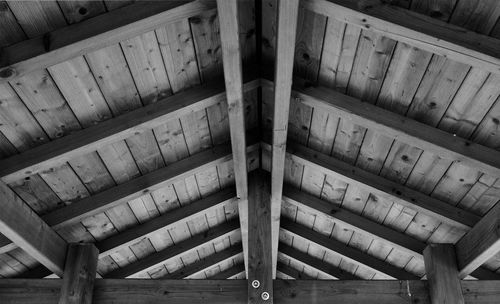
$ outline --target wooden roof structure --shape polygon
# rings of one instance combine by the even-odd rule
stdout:
[[[335,303],[497,303],[500,296],[500,23],[500,2],[493,0],[306,0],[87,1],[0,1],[0,303]]]

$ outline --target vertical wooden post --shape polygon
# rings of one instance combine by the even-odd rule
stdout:
[[[449,303],[458,304],[463,304],[464,302],[457,264],[455,250],[454,246],[451,244],[430,244],[425,249],[423,253],[429,286],[429,292],[432,304],[445,304]]]
[[[271,212],[270,183],[269,176],[260,170],[250,172],[249,181],[248,218],[249,225],[248,226],[249,257],[248,264],[248,304],[265,303],[273,303],[273,280],[271,242]]]
[[[94,285],[94,281],[96,276],[97,264],[99,252],[94,244],[88,244],[78,243],[69,245],[66,260],[59,304],[91,304],[92,300]]]

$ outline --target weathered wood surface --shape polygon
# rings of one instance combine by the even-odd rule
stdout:
[[[272,125],[272,141],[271,198],[272,202],[271,213],[272,225],[271,229],[272,237],[272,261],[273,277],[275,277],[277,261],[277,257],[279,237],[279,223],[284,172],[289,112],[293,70],[293,60],[295,52],[295,47],[297,24],[299,0],[279,0],[277,4],[278,17],[277,17],[276,40],[274,75],[275,82],[274,91],[274,104]]]
[[[249,174],[248,220],[248,279],[252,284],[248,285],[248,304],[265,303],[273,303],[273,279],[272,256],[271,199],[270,176],[266,174],[261,170],[256,170]],[[253,280],[260,282],[258,287],[253,286]],[[266,292],[269,298],[265,301],[262,296]]]
[[[463,304],[464,302],[461,283],[459,278],[455,250],[454,246],[451,244],[429,244],[423,252],[428,281],[429,283],[429,292],[432,304],[443,303],[452,303]]]
[[[196,304],[219,303],[247,303],[247,280],[143,280],[95,279],[94,303],[98,304],[117,303],[135,303],[145,301],[154,304],[164,303],[183,304],[187,302]],[[332,302],[365,304],[372,303],[375,298],[381,303],[396,304],[406,304],[412,301],[424,304],[431,303],[429,298],[427,282],[423,281],[314,281],[307,280],[301,281],[289,281],[275,280],[274,285],[274,293],[278,303],[289,304],[309,303],[313,299],[318,303],[332,303]],[[51,304],[57,302],[62,280],[45,280],[1,279],[0,284],[0,294],[4,303],[30,303]],[[462,281],[465,303],[471,303],[492,304],[497,303],[500,292],[498,282],[494,281]]]
[[[139,3],[113,11],[73,25],[55,30],[44,36],[39,37],[16,44],[3,50],[3,60],[0,72],[0,81],[5,82],[37,70],[46,68],[59,63],[117,43],[155,29],[163,25],[191,17],[215,6],[215,1],[196,1],[188,3],[184,1],[171,2],[160,2],[148,4],[144,3]]]
[[[41,263],[59,276],[62,276],[66,257],[67,243],[33,211],[6,185],[0,181],[0,195],[2,203],[2,211],[0,214],[0,232]]]
[[[367,4],[360,1],[334,0],[308,0],[301,3],[304,7],[310,10],[353,25],[376,32],[391,38],[446,57],[478,67],[490,72],[500,73],[500,42],[497,40],[430,17],[407,10],[392,6],[374,3]]]
[[[68,245],[68,251],[66,259],[60,298],[59,301],[60,304],[91,304],[94,290],[94,282],[96,275],[98,256],[99,251],[93,244],[87,243],[73,243]]]

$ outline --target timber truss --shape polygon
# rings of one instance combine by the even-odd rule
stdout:
[[[1,192],[0,232],[8,238],[0,239],[0,253],[19,247],[43,264],[25,277],[38,278],[53,274],[63,278],[58,280],[26,279],[0,279],[0,302],[5,303],[92,303],[121,303],[271,303],[275,300],[280,303],[370,303],[375,300],[380,303],[447,303],[495,303],[500,295],[499,275],[479,266],[500,251],[500,203],[482,218],[432,197],[287,140],[287,130],[290,98],[339,116],[442,157],[455,160],[500,178],[500,152],[490,149],[326,88],[312,86],[299,79],[292,80],[295,39],[299,6],[390,37],[429,51],[500,74],[500,41],[413,13],[383,5],[358,6],[355,0],[279,0],[274,78],[263,71],[243,74],[238,30],[237,1],[213,1],[139,3],[50,33],[50,44],[43,38],[30,39],[2,50],[3,66],[0,70],[0,82],[11,81],[27,73],[50,66],[151,30],[165,24],[217,7],[219,15],[225,80],[202,85],[4,160],[0,162]],[[73,158],[155,127],[169,120],[227,100],[231,141],[104,191],[42,216],[35,214],[6,184],[64,163]],[[314,197],[284,183],[285,157],[290,158],[394,201],[454,227],[469,230],[457,244],[427,244],[410,236]],[[93,244],[68,244],[56,231],[214,165],[234,159],[235,188],[226,189]],[[157,231],[193,217],[230,200],[238,200],[239,221],[231,221],[109,273],[95,280],[97,259],[131,244]],[[280,216],[282,197],[292,203],[335,220],[424,260],[427,273],[427,280],[375,258]],[[237,230],[241,231],[242,243],[208,257],[177,272],[168,274],[164,279],[183,279],[244,251],[244,264],[218,274],[210,280],[133,280],[128,278]],[[392,281],[351,281],[358,278],[279,242],[280,229],[314,243],[351,261],[396,279]],[[243,93],[256,88],[271,91],[274,96],[273,130],[245,130]],[[314,281],[277,261],[278,251],[339,281]],[[261,158],[268,158],[267,174],[261,169],[248,173],[247,153],[260,150]],[[277,271],[300,280],[294,281],[274,280]],[[244,272],[247,280],[216,280],[229,278]],[[460,281],[469,275],[481,280]]]

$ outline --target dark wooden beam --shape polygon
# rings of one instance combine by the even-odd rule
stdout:
[[[3,181],[8,184],[29,176],[65,163],[75,157],[87,154],[105,146],[152,129],[168,121],[222,102],[226,99],[224,87],[220,81],[214,81],[168,97],[157,102],[100,123],[96,125],[73,133],[22,153],[0,161],[0,176]],[[254,76],[249,74],[243,88],[245,92],[258,88],[259,82]]]
[[[248,273],[247,277],[249,281],[248,290],[248,304],[264,303],[273,303],[273,279],[272,256],[271,248],[272,244],[271,217],[271,195],[269,175],[265,174],[262,170],[257,170],[250,173],[249,180],[248,219],[248,240],[249,244],[248,259]]]
[[[83,243],[76,244],[69,244],[67,256],[64,269],[63,280],[59,302],[61,304],[91,304],[93,295],[94,286],[94,282],[96,275],[98,256],[98,250],[93,244]]]
[[[245,267],[244,263],[240,263],[230,268],[216,274],[208,278],[208,279],[213,280],[220,280],[227,279],[245,272]]]
[[[287,265],[281,262],[278,262],[277,267],[277,271],[278,271],[291,277],[297,280],[312,280],[316,279]]]
[[[224,75],[228,108],[228,115],[234,167],[235,182],[237,191],[239,215],[242,234],[242,242],[245,266],[248,268],[248,217],[247,210],[248,185],[246,147],[245,128],[245,112],[242,80],[242,64],[239,34],[238,1],[217,0],[217,5],[220,28]]]
[[[353,123],[395,139],[399,141],[437,155],[442,158],[457,161],[467,166],[496,177],[500,177],[500,151],[495,150],[472,142],[444,131],[365,102],[327,88],[312,86],[300,79],[295,79],[292,97],[304,104],[314,108],[318,111],[324,111],[347,119]],[[263,79],[261,80],[263,87],[272,89],[273,83]]]
[[[468,229],[480,221],[480,217],[470,212],[451,205],[425,194],[395,182],[376,175],[357,167],[299,144],[289,141],[287,147],[287,151],[292,158],[300,163],[310,166],[326,174],[340,179],[348,183],[366,190],[374,194],[388,199],[404,206],[425,214],[450,225],[464,229]]]
[[[317,13],[366,29],[377,32],[388,37],[446,57],[461,62],[495,73],[500,73],[500,40],[495,39],[442,21],[432,17],[394,6],[388,5],[382,2],[358,0],[357,1],[345,0],[305,0],[300,3],[306,8]]]
[[[276,41],[275,63],[274,76],[275,81],[274,92],[273,127],[272,133],[271,188],[271,195],[272,205],[271,209],[272,229],[272,259],[273,279],[276,275],[276,271],[279,236],[279,221],[281,209],[281,201],[285,162],[286,146],[288,123],[294,60],[296,33],[299,5],[299,0],[277,0],[277,10],[278,14],[277,18]]]
[[[234,220],[229,222],[222,224],[203,233],[194,236],[175,245],[169,247],[123,267],[103,275],[106,278],[127,278],[135,275],[139,273],[151,270],[168,260],[196,250],[206,244],[225,237],[239,228],[239,222]]]
[[[311,256],[292,247],[282,243],[280,243],[279,252],[290,258],[306,265],[334,279],[347,280],[356,280],[361,279],[354,275],[339,268],[329,264],[317,258]]]
[[[198,273],[202,272],[215,265],[234,258],[238,255],[242,254],[242,247],[240,243],[204,258],[196,262],[167,275],[164,276],[160,279],[183,279]]]
[[[118,303],[131,304],[136,303],[161,304],[165,303],[174,304],[210,304],[214,303],[223,304],[246,304],[247,300],[247,280],[159,280],[113,279],[95,279],[93,304],[111,304]],[[324,280],[320,281],[304,280],[274,280],[274,293],[280,304],[298,304],[311,303],[311,298],[317,303],[368,304],[376,303],[393,304],[404,304],[413,303],[426,304],[430,303],[427,281],[380,281],[376,280],[362,281]],[[33,279],[0,279],[0,295],[4,304],[51,304],[56,303],[59,297],[62,280]],[[497,304],[500,296],[500,286],[497,281],[484,281],[464,280],[462,284],[465,303]]]
[[[1,49],[0,74],[0,83],[11,81],[25,74],[52,66],[58,63],[77,57],[153,30],[167,24],[188,18],[202,13],[207,10],[215,7],[215,1],[201,1],[163,1],[147,3],[141,2],[112,11],[60,29],[55,30],[44,35]]]
[[[378,259],[370,255],[348,246],[336,240],[332,239],[304,226],[298,224],[288,219],[282,218],[281,223],[281,228],[293,234],[322,247],[329,251],[335,252],[341,255],[346,259],[354,263],[363,265],[377,272],[383,273],[396,279],[409,280],[419,279],[418,277],[400,268],[394,266],[388,263]]]
[[[51,228],[26,204],[5,184],[0,181],[0,196],[1,200],[0,223],[0,232],[16,244],[25,251],[32,257],[59,276],[62,276],[66,257],[67,243]]]
[[[465,304],[462,292],[462,287],[459,279],[454,244],[429,244],[424,251],[424,255],[425,267],[429,284],[429,292],[432,304],[452,303],[461,304]]]
[[[459,277],[464,278],[473,272],[487,261],[500,252],[500,203],[497,203],[477,224],[458,241],[455,245],[459,272]]]

